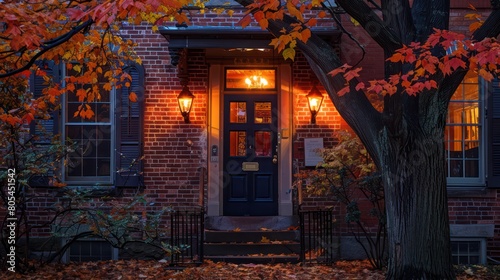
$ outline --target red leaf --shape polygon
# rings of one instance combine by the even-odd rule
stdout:
[[[342,96],[349,92],[350,90],[349,86],[347,86],[343,88],[339,91],[336,93],[340,96]]]
[[[365,88],[365,84],[362,82],[361,82],[357,84],[355,88],[357,91],[361,90]]]
[[[359,72],[363,69],[360,67],[349,71],[344,74],[344,78],[348,81],[349,81],[357,77],[359,77]]]

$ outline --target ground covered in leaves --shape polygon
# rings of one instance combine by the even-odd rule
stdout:
[[[182,270],[175,269],[160,261],[120,260],[118,261],[109,261],[63,264],[52,264],[39,269],[35,272],[22,275],[10,272],[0,272],[0,279],[83,279],[121,279],[125,280],[132,279],[153,279],[157,280],[170,279],[208,279],[212,280],[223,279],[237,279],[241,280],[252,279],[342,279],[369,279],[376,280],[385,278],[384,271],[371,270],[367,261],[340,261],[331,266],[317,265],[283,264],[271,264],[267,265],[255,264],[244,264],[238,265],[226,263],[215,263],[208,261],[198,267],[189,267]],[[500,266],[491,267],[475,266],[457,267],[457,279],[461,280],[478,279],[490,280],[500,279]]]

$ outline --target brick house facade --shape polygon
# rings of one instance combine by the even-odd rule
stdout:
[[[295,201],[291,191],[294,172],[305,167],[305,139],[323,139],[324,148],[335,146],[334,132],[348,127],[338,113],[324,90],[318,85],[324,99],[315,124],[311,124],[306,95],[316,83],[316,79],[303,56],[299,52],[294,61],[284,61],[280,55],[271,51],[243,51],[247,44],[257,39],[263,41],[251,49],[266,48],[270,38],[266,33],[250,27],[244,30],[234,29],[225,33],[226,28],[237,26],[242,10],[235,9],[234,16],[191,13],[191,25],[186,28],[165,25],[157,34],[152,32],[150,26],[127,26],[121,31],[124,38],[133,40],[137,45],[137,53],[143,62],[138,71],[139,82],[143,87],[143,95],[138,97],[142,112],[139,133],[139,147],[144,158],[142,162],[142,173],[136,185],[144,188],[144,193],[156,203],[148,207],[147,211],[154,211],[165,205],[188,208],[199,204],[200,185],[204,186],[204,198],[207,215],[211,217],[235,215],[225,206],[233,201],[225,195],[234,195],[234,201],[241,197],[244,190],[234,189],[228,194],[224,182],[231,151],[227,146],[231,141],[224,135],[231,135],[232,122],[227,120],[232,111],[225,111],[230,103],[255,102],[252,98],[241,101],[224,98],[236,95],[244,90],[232,90],[224,77],[227,69],[248,70],[273,68],[276,74],[275,86],[264,93],[276,96],[276,101],[269,101],[275,107],[278,124],[274,129],[253,127],[248,132],[270,131],[277,139],[255,141],[258,137],[254,135],[254,144],[264,145],[269,153],[268,160],[276,154],[278,164],[274,165],[276,181],[264,173],[254,184],[270,185],[259,194],[263,200],[273,200],[268,214],[257,215],[290,216],[295,214],[294,205]],[[452,178],[455,183],[450,185],[449,196],[450,220],[453,238],[460,238],[466,242],[479,240],[486,248],[487,256],[498,261],[500,257],[500,186],[485,182],[486,170],[492,166],[486,159],[492,153],[486,139],[493,127],[485,125],[481,127],[486,138],[478,141],[485,147],[479,160],[480,180],[471,184],[456,184],[460,179]],[[380,77],[383,70],[382,51],[360,28],[354,27],[346,16],[342,16],[343,22],[351,32],[359,37],[367,53],[361,65],[364,69],[360,75],[366,81]],[[355,63],[360,55],[359,49],[345,36],[341,37],[333,22],[322,19],[318,27],[320,35],[339,48],[342,59],[349,63]],[[184,48],[187,54],[188,87],[195,97],[189,117],[190,123],[185,123],[180,113],[177,97],[182,88],[179,78],[179,56]],[[37,188],[38,196],[29,205],[33,212],[30,218],[35,222],[44,220],[44,208],[51,204],[51,188]],[[463,20],[469,1],[452,1],[450,29],[460,31],[467,30],[468,23]],[[305,206],[318,208],[333,205],[328,199],[311,197],[305,200]],[[486,15],[489,1],[475,1],[478,9]],[[342,221],[345,214],[341,207],[335,205],[337,220]],[[121,194],[125,197],[133,193],[135,188],[121,187]],[[206,169],[208,176],[207,183],[200,182],[200,175]],[[498,81],[487,87],[489,91],[498,91]],[[347,229],[340,227],[339,234],[348,235]],[[49,229],[40,229],[39,235],[49,234]],[[234,127],[233,131],[240,132],[247,128]],[[72,185],[85,186],[81,181]],[[197,28],[202,28],[200,32],[191,32]],[[115,162],[113,166],[119,169],[119,163]],[[249,209],[259,204],[250,204]]]

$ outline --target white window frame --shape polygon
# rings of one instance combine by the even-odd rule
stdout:
[[[95,122],[83,123],[90,126],[103,125],[109,126],[111,135],[110,140],[110,163],[109,170],[110,168],[109,176],[79,176],[71,177],[67,175],[67,164],[69,153],[65,158],[67,159],[63,162],[62,169],[62,178],[65,183],[69,185],[111,185],[114,183],[116,158],[115,154],[116,138],[115,132],[116,126],[115,116],[116,96],[116,89],[113,87],[109,94],[110,104],[110,116],[109,122]],[[72,124],[67,122],[68,116],[72,116],[74,112],[68,112],[67,97],[67,93],[62,96],[62,102],[61,133],[64,145],[68,145],[66,131],[67,126],[71,126]],[[63,67],[62,71],[63,75],[62,76],[63,85],[65,88],[66,67]],[[75,127],[83,125],[75,123]]]
[[[485,149],[486,151],[486,142],[485,140],[487,136],[486,133],[486,103],[487,85],[488,85],[486,81],[480,77],[478,77],[478,84],[477,84],[479,92],[478,106],[479,110],[479,122],[478,126],[479,130],[479,134],[478,165],[478,177],[465,177],[464,173],[462,177],[450,177],[448,172],[447,178],[447,182],[448,186],[453,187],[484,187],[486,183],[486,163],[487,159]],[[449,162],[451,160],[447,154],[447,168],[449,168]],[[455,102],[467,102],[467,100],[458,100]],[[455,101],[451,100],[450,105]],[[449,125],[447,121],[446,126],[447,128]],[[448,149],[444,151],[448,154]],[[461,141],[465,141],[464,137]],[[462,80],[462,84],[464,83]],[[465,158],[465,156],[461,159]]]
[[[477,256],[479,257],[478,263],[469,263],[472,265],[477,264],[481,265],[485,265],[487,262],[487,256],[486,252],[487,252],[486,238],[482,237],[453,237],[449,240],[453,243],[454,242],[478,242],[479,244],[479,251]],[[467,256],[469,259],[471,255],[469,254],[462,253],[456,256],[452,250],[453,257],[457,256],[458,257],[463,256]]]

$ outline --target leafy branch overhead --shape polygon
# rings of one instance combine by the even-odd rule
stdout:
[[[0,111],[0,119],[13,125],[25,123],[30,123],[38,109],[55,105],[62,94],[75,95],[81,104],[75,113],[75,117],[92,118],[94,113],[89,103],[101,100],[102,90],[109,91],[113,88],[126,87],[130,86],[131,77],[121,70],[127,62],[142,62],[133,49],[137,45],[130,40],[123,40],[120,36],[120,30],[125,25],[150,23],[156,31],[158,26],[166,21],[175,21],[179,23],[189,23],[188,18],[181,8],[194,3],[188,0],[135,1],[129,0],[113,1],[109,0],[99,1],[74,1],[50,0],[41,2],[35,1],[0,1],[0,16],[3,26],[0,30],[0,59],[2,63],[0,70],[0,84],[15,84],[27,86],[28,77],[32,72],[43,78],[48,86],[43,97],[21,104],[5,104]],[[64,82],[57,82],[41,67],[39,61],[53,61],[57,64],[64,64],[66,73]],[[2,92],[2,103],[5,103],[5,95],[15,96],[23,94],[12,88]],[[130,92],[130,101],[137,101],[136,93]],[[204,1],[197,1],[196,5],[201,6]]]
[[[471,69],[475,71],[485,80],[490,82],[499,73],[500,57],[500,44],[493,38],[487,38],[480,42],[475,42],[471,40],[465,40],[464,35],[449,31],[436,29],[434,34],[430,36],[425,44],[413,43],[398,50],[386,60],[395,63],[413,65],[412,70],[402,73],[391,75],[388,80],[375,80],[371,81],[367,84],[363,82],[358,82],[355,86],[355,91],[365,89],[368,94],[372,93],[382,95],[386,94],[391,95],[397,93],[399,87],[403,88],[403,93],[414,96],[426,90],[437,89],[437,82],[433,79],[439,70],[442,75],[447,76],[460,69],[466,70]],[[350,69],[352,68],[346,64],[330,72],[332,76],[342,74],[347,83],[345,87],[337,93],[341,96],[352,90],[348,84],[353,79],[359,77],[359,73],[363,68]],[[442,49],[447,51],[447,55],[440,57],[433,55],[433,51],[437,48]]]

